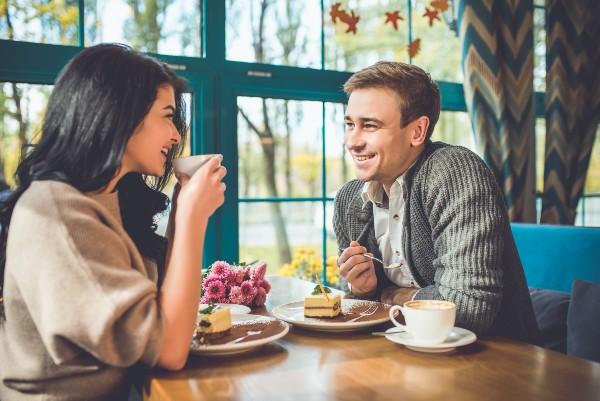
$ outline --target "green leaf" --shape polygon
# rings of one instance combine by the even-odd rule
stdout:
[[[312,293],[312,295],[317,295],[322,294],[321,287],[322,286],[316,285],[313,290]],[[331,293],[332,291],[329,287],[323,286],[325,293]]]
[[[211,302],[206,308],[200,310],[199,313],[204,314],[211,314],[220,306]]]

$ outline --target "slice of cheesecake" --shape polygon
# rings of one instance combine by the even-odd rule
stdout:
[[[323,294],[318,285],[310,296],[305,297],[304,302],[304,316],[309,317],[329,317],[329,318],[338,316],[341,312],[341,296],[332,294],[330,288],[324,287],[327,292],[327,295]]]
[[[231,326],[231,309],[222,307],[212,304],[198,312],[198,321],[196,329],[196,334],[202,336],[208,336],[212,337],[222,335],[228,332]]]

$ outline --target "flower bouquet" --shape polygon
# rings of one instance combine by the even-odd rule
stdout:
[[[252,307],[256,307],[263,306],[272,285],[264,278],[267,267],[266,262],[262,261],[248,264],[235,265],[231,265],[223,261],[215,261],[203,275],[201,303],[205,304],[214,303],[230,303],[246,305]]]

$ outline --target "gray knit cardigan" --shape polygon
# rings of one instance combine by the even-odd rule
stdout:
[[[406,174],[403,246],[406,260],[417,283],[422,287],[414,299],[441,299],[453,302],[457,305],[456,325],[469,329],[480,335],[500,335],[532,343],[538,343],[539,334],[522,266],[515,246],[503,197],[491,171],[477,155],[467,149],[438,142],[428,142],[422,154]],[[333,224],[340,249],[346,248],[351,240],[356,240],[376,256],[381,257],[374,231],[372,206],[370,202],[363,208],[360,194],[364,183],[356,179],[345,184],[336,195],[334,209]],[[380,297],[382,289],[393,284],[387,279],[380,264],[375,263],[378,282],[376,298]]]

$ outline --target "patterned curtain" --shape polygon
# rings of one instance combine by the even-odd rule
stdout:
[[[535,191],[533,147],[535,108],[533,94],[533,0],[460,0],[458,14],[461,40],[463,44],[462,55],[465,99],[477,142],[486,162],[493,171],[504,194],[511,221],[535,222]]]
[[[600,0],[546,0],[547,51],[546,58],[547,63],[545,112],[546,116],[546,137],[544,183],[544,191],[541,221],[545,223],[564,224],[574,224],[577,203],[582,194],[592,149],[600,116]]]

